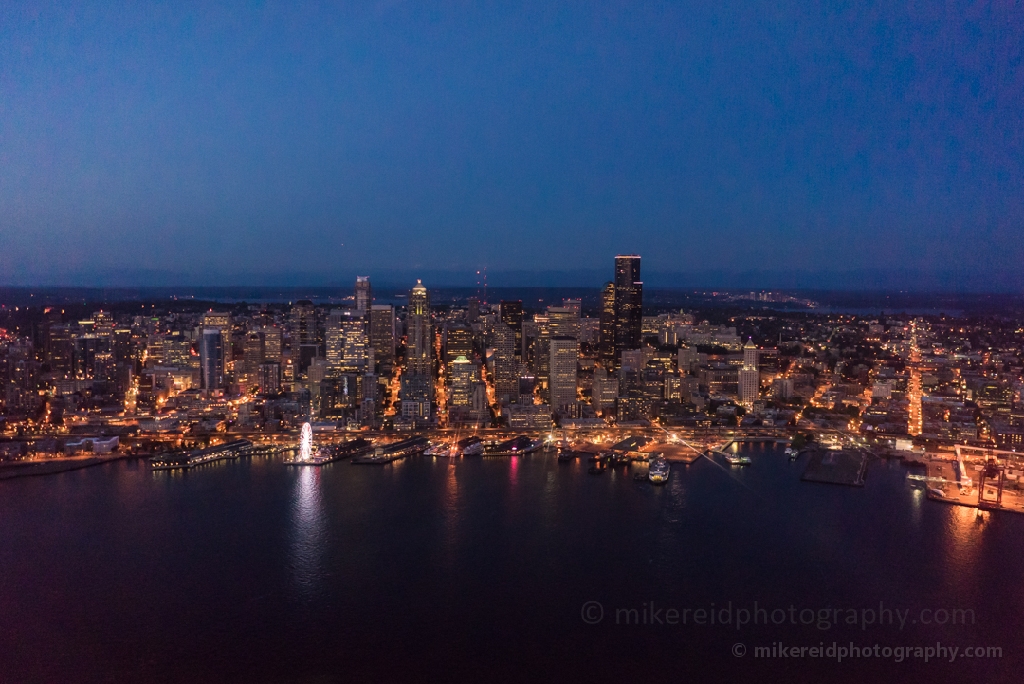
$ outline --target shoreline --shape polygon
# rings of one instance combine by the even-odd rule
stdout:
[[[105,464],[121,460],[149,458],[149,455],[137,454],[115,454],[107,457],[96,456],[71,459],[52,459],[32,461],[17,461],[12,463],[0,465],[0,481],[26,477],[51,475]]]

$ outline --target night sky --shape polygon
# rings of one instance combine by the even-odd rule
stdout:
[[[0,7],[0,283],[86,283],[110,273],[142,281],[167,272],[192,282],[261,281],[261,273],[298,281],[371,273],[543,271],[606,270],[616,252],[639,252],[647,272],[893,270],[1021,271],[1024,260],[1024,8],[1021,3],[825,2],[554,3],[362,2],[341,8],[304,3],[116,3],[3,3]]]

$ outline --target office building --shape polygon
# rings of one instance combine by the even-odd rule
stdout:
[[[506,301],[504,300],[500,302],[500,321],[514,330],[516,337],[515,342],[516,356],[521,359],[522,341],[523,315],[522,300],[514,300]]]
[[[203,327],[199,342],[201,387],[205,390],[221,389],[224,385],[224,351],[222,329],[215,327]]]
[[[743,364],[738,375],[738,392],[740,402],[749,408],[757,399],[759,394],[760,380],[760,373],[758,367],[758,348],[749,340],[743,348]]]
[[[293,349],[306,344],[320,344],[317,332],[317,322],[316,309],[310,300],[299,300],[292,307],[290,313],[290,319],[292,342]]]
[[[640,257],[635,255],[619,255],[615,259],[614,298],[615,338],[615,361],[618,362],[622,351],[640,348],[642,338],[642,282],[640,278]]]
[[[615,287],[613,282],[607,282],[601,291],[601,306],[599,322],[598,360],[607,368],[612,370],[615,366]]]
[[[495,389],[497,401],[504,405],[517,401],[519,394],[519,385],[518,364],[515,353],[516,336],[513,328],[499,321],[494,325],[493,344],[494,349],[493,356]]]
[[[433,335],[428,292],[419,279],[410,292],[408,310],[406,321],[406,368],[401,377],[402,416],[420,421],[430,420],[431,414],[431,402],[433,398]]]
[[[357,276],[355,287],[355,314],[358,316],[365,316],[370,310],[372,303],[372,294],[369,276]]]
[[[578,341],[575,337],[561,336],[552,336],[549,344],[550,356],[549,403],[553,409],[566,412],[574,417],[577,400],[577,385]]]
[[[451,363],[461,356],[469,360],[473,358],[473,335],[471,330],[467,326],[461,325],[452,325],[447,328],[445,338],[445,357],[446,363]]]
[[[394,362],[395,354],[395,319],[394,308],[390,305],[372,305],[370,311],[369,334],[369,341],[376,364],[380,367],[382,374],[389,374]]]

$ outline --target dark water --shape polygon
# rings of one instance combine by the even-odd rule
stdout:
[[[548,455],[450,462],[420,457],[381,468],[335,464],[318,471],[258,460],[229,462],[182,474],[151,473],[144,463],[121,463],[53,476],[0,482],[0,682],[643,681],[1020,682],[1024,658],[1024,517],[1008,514],[978,516],[974,510],[929,502],[906,482],[901,466],[873,463],[864,489],[802,483],[801,468],[770,448],[752,446],[753,466],[731,471],[706,460],[674,469],[670,485],[657,488],[615,471],[588,476],[585,464],[560,464]],[[755,659],[754,648],[781,641],[784,645],[975,646],[1002,646],[1002,658],[923,662],[919,659]],[[803,610],[821,611],[878,609],[910,610],[906,625],[799,625]],[[628,612],[652,601],[658,609],[690,610],[687,625],[627,625]],[[955,609],[973,609],[974,625],[911,625],[922,612]],[[729,606],[732,625],[693,624],[693,609]],[[736,629],[738,610],[766,608],[761,624]],[[603,605],[600,624],[585,624],[581,610],[591,600]],[[791,611],[799,624],[762,624]]]

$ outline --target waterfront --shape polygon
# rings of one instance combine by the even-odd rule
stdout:
[[[5,681],[646,681],[798,681],[1018,681],[1024,615],[1022,517],[930,502],[897,462],[872,461],[864,487],[852,488],[800,482],[806,461],[791,462],[772,445],[748,445],[752,466],[730,469],[707,459],[674,468],[664,488],[634,481],[627,470],[588,476],[586,462],[558,463],[553,455],[455,460],[417,456],[375,469],[340,462],[317,468],[289,468],[276,459],[248,458],[212,463],[184,472],[152,472],[143,461],[126,461],[45,477],[0,482],[0,605],[3,611],[0,680]],[[793,625],[744,627],[615,625],[614,610],[652,602],[663,607],[753,606],[846,609],[880,605],[909,610],[970,609],[977,618],[974,625],[831,627]],[[762,660],[732,655],[733,646],[850,642],[890,645],[945,644],[1002,646],[1002,659],[937,662]],[[599,601],[605,614],[598,625],[585,624],[580,607]]]

